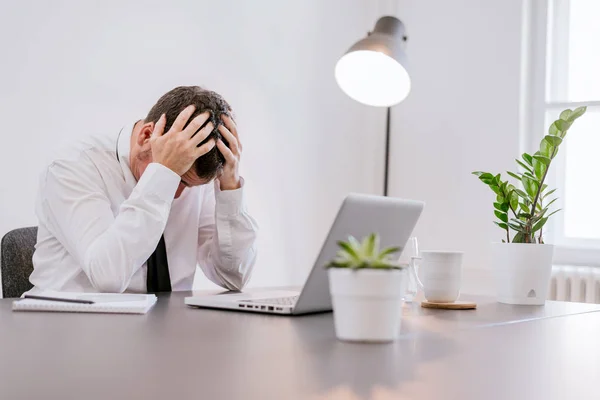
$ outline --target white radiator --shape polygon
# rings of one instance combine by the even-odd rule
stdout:
[[[590,267],[562,266],[553,266],[549,295],[550,300],[590,303],[595,303],[600,304],[600,268]]]

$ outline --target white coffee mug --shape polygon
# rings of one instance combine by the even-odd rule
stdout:
[[[421,251],[421,257],[413,257],[411,260],[411,269],[426,299],[431,302],[448,303],[456,301],[459,297],[462,278],[462,252],[426,251]],[[417,268],[417,261],[419,261],[422,272],[420,277]]]

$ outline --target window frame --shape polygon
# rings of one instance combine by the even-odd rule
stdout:
[[[548,112],[557,113],[566,108],[574,108],[583,106],[600,111],[600,101],[555,101],[551,99],[566,98],[567,83],[565,78],[568,74],[568,41],[570,0],[530,0],[525,2],[524,19],[525,25],[523,43],[524,43],[522,81],[522,97],[524,105],[522,109],[522,135],[521,146],[523,151],[534,152],[539,148],[539,142],[545,134],[548,126],[546,116]],[[554,265],[580,265],[600,267],[600,239],[571,238],[564,235],[564,212],[559,212],[549,221],[547,242],[555,244]],[[560,151],[554,160],[547,181],[550,187],[557,188],[555,193],[558,198],[556,203],[557,208],[564,208],[565,188],[565,151]],[[555,63],[557,59],[566,61],[563,63]]]

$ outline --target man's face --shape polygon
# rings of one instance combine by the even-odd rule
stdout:
[[[202,179],[198,177],[193,168],[184,173],[181,178],[181,182],[179,185],[174,197],[176,199],[180,197],[186,187],[191,187],[198,186],[210,183],[211,180]]]

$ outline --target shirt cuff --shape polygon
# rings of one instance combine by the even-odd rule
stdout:
[[[231,216],[237,215],[245,211],[244,197],[243,193],[244,179],[240,177],[240,188],[232,190],[221,190],[219,180],[215,179],[214,183],[215,187],[216,207],[216,211],[218,215]]]
[[[181,181],[181,177],[170,169],[159,163],[150,163],[145,170],[137,185],[143,192],[154,195],[164,202],[172,202],[178,187]]]

